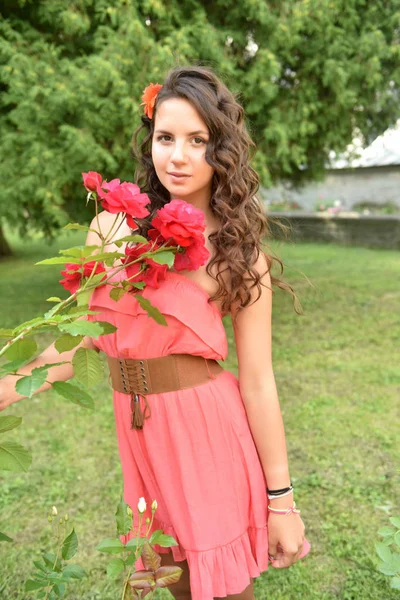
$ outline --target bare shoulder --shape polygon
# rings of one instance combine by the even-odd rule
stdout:
[[[93,231],[89,231],[86,240],[86,245],[99,245],[100,247],[101,241],[98,232],[101,232],[104,236],[113,226],[114,233],[112,237],[111,243],[105,247],[106,251],[110,251],[117,250],[117,248],[112,242],[112,241],[130,234],[131,230],[126,223],[124,217],[121,213],[117,215],[109,213],[106,211],[101,211],[98,216],[93,218],[89,228]]]
[[[243,396],[250,395],[266,386],[271,379],[272,375],[272,295],[273,295],[268,261],[264,253],[261,251],[253,267],[260,276],[261,292],[257,286],[252,287],[253,279],[247,277],[247,287],[251,295],[250,303],[238,312],[236,320],[233,324],[238,362],[240,386]]]

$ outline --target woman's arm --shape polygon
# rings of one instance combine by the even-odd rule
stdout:
[[[284,427],[272,365],[272,336],[271,332],[272,302],[271,280],[270,273],[261,276],[261,295],[258,300],[240,311],[234,329],[239,370],[239,385],[251,430],[269,489],[279,489],[290,486],[290,478]],[[261,252],[254,266],[260,275],[266,272],[268,265],[265,257]],[[271,505],[277,508],[281,506],[286,507],[292,504],[293,495],[291,494],[280,499],[271,500]],[[252,303],[258,296],[257,286],[250,290]]]
[[[31,375],[33,369],[48,364],[65,361],[68,361],[67,364],[49,368],[47,380],[42,386],[35,391],[33,395],[40,393],[49,389],[54,381],[66,381],[73,377],[74,374],[71,362],[74,355],[77,350],[82,347],[97,350],[91,337],[85,336],[79,345],[73,349],[60,354],[56,349],[54,343],[47,347],[43,352],[30,362],[22,367],[18,371],[21,376],[7,375],[0,380],[0,411],[5,409],[9,405],[25,398],[16,392],[15,387],[16,382],[23,376]],[[100,245],[100,237],[95,233],[89,231],[84,245]],[[90,227],[94,229],[98,230],[97,219],[93,219]],[[78,320],[86,319],[86,317],[80,317]]]
[[[268,265],[264,255],[260,253],[255,268],[261,276],[261,280],[267,287],[261,286],[261,297],[252,304],[247,306],[239,313],[234,329],[239,367],[239,384],[250,427],[269,489],[279,489],[290,486],[290,479],[284,428],[272,366],[272,338],[271,331],[272,301],[271,278],[268,272],[264,275]],[[273,557],[272,567],[276,568],[288,568],[297,561],[303,549],[305,526],[299,514],[279,515],[268,510],[268,551]],[[267,501],[274,508],[287,508],[293,505],[293,492],[285,496]],[[258,291],[256,287],[251,290],[252,301],[257,298]]]

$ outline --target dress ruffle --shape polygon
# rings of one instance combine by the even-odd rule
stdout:
[[[173,338],[175,333],[184,338],[185,332],[183,326],[197,336],[197,348],[195,338],[190,340],[191,350],[182,349],[177,352],[195,354],[224,361],[228,353],[228,344],[222,319],[217,305],[208,301],[209,295],[193,281],[177,273],[168,271],[166,279],[160,283],[160,289],[147,286],[139,292],[145,298],[163,314],[167,320],[168,326],[157,324],[141,306],[133,294],[127,293],[116,302],[110,297],[111,285],[101,286],[94,291],[89,304],[90,310],[100,310],[100,315],[88,315],[91,321],[106,320],[119,328],[117,332],[96,338],[93,343],[100,349],[113,356],[117,356],[116,349],[118,347],[118,356],[139,358],[132,343],[132,327],[135,328],[138,344],[142,350],[140,357],[148,359],[152,356],[142,356],[144,344],[140,342],[155,336]],[[208,346],[209,351],[204,352],[202,342]],[[190,299],[195,297],[195,310]],[[170,348],[163,354],[173,353]],[[188,287],[191,292],[188,296]],[[114,351],[110,354],[113,347]]]
[[[245,532],[228,544],[204,551],[196,551],[186,550],[179,544],[170,548],[154,545],[154,550],[160,554],[172,553],[174,562],[187,560],[190,572],[190,582],[192,593],[192,600],[212,600],[216,597],[223,597],[233,594],[241,593],[250,583],[251,578],[255,578],[268,569],[268,538],[267,527],[259,528],[249,527]],[[166,523],[154,519],[152,530],[162,529],[164,533],[173,537],[178,541],[174,528]],[[143,560],[139,558],[135,563],[135,570],[144,570]],[[125,544],[132,536],[121,536],[121,541]]]

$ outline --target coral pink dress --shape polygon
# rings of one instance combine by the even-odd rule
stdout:
[[[159,553],[172,552],[175,561],[188,560],[192,600],[208,600],[242,592],[250,583],[250,579],[268,569],[268,546],[266,482],[250,429],[236,376],[225,369],[214,379],[193,388],[146,396],[151,408],[151,417],[145,420],[143,430],[131,430],[130,396],[114,391],[113,396],[117,435],[124,482],[124,499],[132,507],[136,526],[138,522],[137,506],[140,496],[145,498],[147,507],[144,517],[151,517],[151,503],[156,498],[158,506],[151,530],[160,529],[174,537],[178,544],[170,549],[154,546]],[[128,358],[150,358],[177,353],[188,353],[222,361],[226,359],[228,352],[227,338],[218,305],[207,303],[209,295],[194,281],[179,273],[169,271],[157,290],[148,286],[140,293],[164,314],[169,326],[158,325],[131,295],[127,294],[117,302],[109,298],[109,286],[96,288],[91,300],[91,309],[101,311],[90,320],[106,320],[119,328],[116,332],[94,340],[95,345],[110,356]],[[302,557],[309,552],[310,544],[305,540]],[[136,563],[136,570],[144,569],[140,558]],[[131,533],[120,538],[125,543],[132,537]],[[148,530],[143,518],[142,535]]]

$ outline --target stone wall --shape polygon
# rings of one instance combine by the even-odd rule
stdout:
[[[266,212],[267,215],[291,227],[290,239],[294,241],[305,241],[332,242],[347,245],[361,246],[373,248],[384,248],[400,250],[400,215],[361,215],[355,212],[334,214],[324,213],[311,213],[294,211],[292,212]],[[285,239],[279,227],[270,222],[273,235],[275,239]]]

